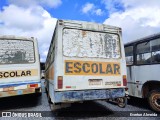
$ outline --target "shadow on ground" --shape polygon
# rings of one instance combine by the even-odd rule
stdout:
[[[0,110],[2,111],[6,110],[15,109],[25,108],[37,106],[40,104],[41,104],[41,96],[37,96],[33,94],[31,94],[29,95],[16,96],[1,98],[0,101]]]
[[[66,108],[59,110],[55,112],[52,113],[54,114],[56,118],[60,118],[58,117],[62,118],[64,117],[67,118],[77,118],[75,117],[82,118],[97,117],[102,117],[112,115],[115,113],[109,109],[108,109],[102,105],[95,102],[87,101],[89,102],[79,103],[75,103],[71,105],[71,107]]]
[[[149,103],[148,105],[147,99],[139,98],[135,97],[131,97],[130,95],[130,99],[128,101],[128,105],[130,105],[138,107],[144,109],[150,110]]]

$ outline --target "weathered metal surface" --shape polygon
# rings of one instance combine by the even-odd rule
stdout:
[[[122,88],[118,89],[114,89],[100,90],[91,90],[75,91],[71,91],[59,92],[55,92],[55,102],[70,102],[79,101],[92,100],[105,99],[123,97],[125,96],[125,90]]]
[[[15,96],[20,95],[28,94],[35,93],[35,88],[30,88],[26,89],[18,90],[8,91],[4,91],[0,92],[0,98],[3,97]]]
[[[11,63],[30,63],[34,62],[34,50],[33,43],[32,41],[16,40],[0,40],[0,63],[2,64],[6,63],[4,64]]]
[[[0,84],[0,88],[14,87],[14,91],[15,90],[18,88],[22,89],[26,89],[28,85],[33,84],[38,84],[39,88],[40,86],[40,82],[33,82],[29,81],[31,82],[28,81],[26,82],[18,82],[20,83],[15,82],[9,83],[5,84],[7,83]]]
[[[123,45],[121,39],[121,29],[117,27],[103,25],[103,24],[92,23],[77,21],[68,21],[62,20],[57,23],[51,43],[46,63],[46,71],[48,72],[47,76],[46,85],[50,98],[53,103],[68,102],[80,101],[91,100],[106,99],[114,97],[123,97],[125,93],[122,78],[123,75],[126,75],[126,67],[124,56],[124,52]],[[117,64],[117,73],[112,68],[112,64]],[[58,82],[58,77],[63,77],[63,82]],[[52,74],[50,74],[52,65],[54,66],[54,70]],[[53,80],[49,79],[50,75],[54,76]],[[121,89],[123,90],[114,90],[112,89]],[[59,84],[63,87],[58,87]],[[114,73],[116,74],[107,74],[109,73]]]
[[[119,58],[120,56],[120,48],[119,39],[118,35],[114,34],[98,32],[85,31],[81,30],[73,29],[64,29],[63,32],[63,53],[65,56],[74,57],[81,57],[90,58],[88,57],[94,58],[92,57],[99,58]]]
[[[4,97],[13,96],[27,94],[38,92],[41,92],[41,83],[39,82],[31,82],[29,83],[19,83],[5,84],[1,84],[0,87],[0,97]],[[30,87],[29,88],[30,84],[38,84],[38,86],[36,87]],[[39,91],[35,91],[35,89],[39,89]]]

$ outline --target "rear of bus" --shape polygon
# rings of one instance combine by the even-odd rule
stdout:
[[[100,24],[77,21],[67,21],[59,20],[57,27],[57,32],[58,34],[56,44],[58,48],[56,52],[55,62],[54,79],[55,90],[54,103],[61,103],[81,101],[89,100],[108,99],[125,97],[126,77],[126,66],[124,54],[124,49],[121,38],[121,29],[117,27],[114,27]]]
[[[0,36],[0,97],[4,97],[20,95],[26,94],[37,93],[40,95],[41,93],[40,72],[40,66],[38,49],[37,40],[33,38],[27,38],[12,36]]]

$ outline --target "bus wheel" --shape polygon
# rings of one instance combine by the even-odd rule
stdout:
[[[160,112],[160,90],[154,90],[150,92],[148,97],[148,101],[150,106],[154,111],[159,112]]]
[[[51,103],[50,104],[51,111],[56,112],[56,108],[55,104]]]
[[[122,97],[120,98],[116,98],[117,105],[122,108],[126,107],[127,103],[127,98],[126,97]]]
[[[48,93],[47,97],[48,99],[48,103],[51,104],[52,104],[51,98],[50,97]]]
[[[37,98],[38,97],[41,97],[42,95],[42,93],[40,92],[38,93],[36,93]]]

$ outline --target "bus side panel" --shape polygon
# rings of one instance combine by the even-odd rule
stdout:
[[[134,66],[135,68],[134,72],[135,74],[135,82],[138,81],[140,81],[135,84],[135,90],[134,88],[135,93],[134,96],[139,97],[143,98],[142,97],[142,87],[145,82],[150,81],[160,81],[160,77],[159,72],[160,65],[158,64],[154,64],[156,65],[146,65]]]

